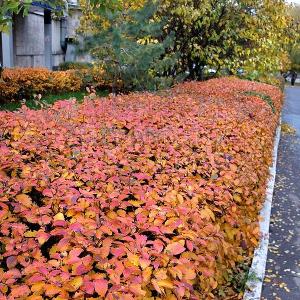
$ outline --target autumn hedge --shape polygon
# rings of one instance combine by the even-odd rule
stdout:
[[[277,126],[282,103],[282,92],[273,86],[230,78],[224,78],[201,83],[192,82],[179,85],[171,90],[157,94],[141,93],[95,100],[86,98],[83,104],[67,101],[58,102],[48,110],[32,111],[25,107],[17,112],[0,112],[0,262],[0,299],[212,299],[241,298],[233,283],[235,271],[243,263],[248,262],[259,240],[258,213],[264,200],[268,169],[271,163],[274,133]]]
[[[79,91],[83,89],[88,85],[94,85],[95,87],[105,85],[103,78],[103,72],[98,69],[89,68],[79,70],[51,71],[45,68],[18,68],[8,69],[8,68],[3,71],[0,81],[0,102],[8,102],[14,100],[18,100],[32,96],[34,94],[56,93],[65,92]]]

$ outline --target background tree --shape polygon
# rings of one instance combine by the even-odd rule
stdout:
[[[81,24],[80,28],[79,28],[78,32],[83,33],[93,33],[98,32],[104,28],[106,28],[110,23],[108,19],[108,12],[113,12],[126,10],[131,9],[138,9],[142,8],[145,3],[145,0],[111,0],[113,1],[105,0],[79,0],[80,6],[82,11]]]
[[[299,37],[300,27],[300,5],[291,5],[289,8],[290,15],[292,16],[293,20],[293,30],[297,32],[298,34],[295,39],[293,44],[292,42],[289,49],[289,57],[291,62],[290,65],[285,65],[284,67],[284,71],[287,71],[291,69],[295,71],[300,72],[300,41]]]
[[[162,28],[162,39],[174,34],[174,42],[172,47],[167,47],[165,55],[179,55],[176,64],[169,70],[169,74],[182,74],[187,73],[190,79],[204,79],[205,73],[210,69],[215,70],[217,74],[236,74],[241,71],[250,78],[254,79],[264,74],[273,74],[289,65],[289,50],[297,38],[297,32],[289,7],[284,0],[179,0],[175,1],[167,0],[158,0],[154,2],[157,6],[157,10],[151,22],[165,22]],[[144,5],[144,1],[117,0],[113,1],[82,0],[83,13],[82,28],[84,32],[95,33],[106,29],[110,22],[107,18],[109,11],[113,12],[139,9]]]
[[[180,51],[180,59],[178,63],[178,69],[187,69],[191,79],[203,79],[205,69],[213,68],[218,72],[225,70],[234,74],[242,67],[248,74],[255,70],[258,73],[271,73],[280,70],[280,58],[286,52],[294,33],[289,31],[292,20],[288,13],[286,4],[284,0],[200,0],[180,0],[176,1],[162,0],[159,9],[159,16],[167,19],[168,23],[165,29],[166,34],[175,31],[175,51]]]
[[[282,64],[289,65],[288,59],[287,59],[290,47],[298,40],[298,32],[294,25],[294,21],[289,12],[289,7],[284,1],[266,0],[260,5],[256,5],[253,9],[254,13],[252,17],[248,19],[246,34],[248,34],[248,38],[253,46],[248,49],[249,55],[244,58],[243,66],[248,73],[254,70],[259,74],[270,74],[278,72],[282,69]]]
[[[96,9],[89,8],[93,14],[93,18],[91,23],[85,19],[84,22],[85,29],[83,31],[87,33],[84,39],[84,45],[83,50],[88,51],[95,60],[98,65],[104,69],[108,80],[112,82],[114,90],[118,83],[122,85],[122,90],[154,90],[171,85],[177,76],[170,76],[170,71],[176,61],[176,53],[165,54],[166,50],[171,47],[173,43],[171,33],[162,37],[162,31],[163,21],[154,21],[157,10],[157,5],[152,1],[147,1],[142,7],[129,5],[128,2],[116,3],[107,7],[96,6]]]

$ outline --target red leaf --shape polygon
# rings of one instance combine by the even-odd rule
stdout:
[[[186,243],[188,250],[192,252],[194,248],[194,244],[189,240],[187,240]]]
[[[89,293],[91,296],[94,292],[94,286],[93,282],[89,281],[85,282],[84,283],[84,289],[88,295]]]
[[[81,264],[76,268],[75,275],[80,275],[84,274],[88,272],[88,269],[83,265]]]
[[[104,279],[98,279],[94,281],[94,284],[95,290],[98,294],[99,296],[104,297],[105,297],[105,295],[108,289],[108,282]]]
[[[23,298],[30,294],[30,290],[28,286],[26,285],[22,285],[20,286],[14,287],[11,292],[11,296],[15,298],[21,297]]]

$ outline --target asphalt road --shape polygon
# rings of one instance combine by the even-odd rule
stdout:
[[[282,133],[279,148],[276,181],[273,200],[272,212],[270,228],[270,240],[266,273],[262,294],[262,299],[273,300],[300,300],[300,87],[286,87],[286,99],[282,116],[283,122],[287,123],[296,129],[296,135],[290,135]]]

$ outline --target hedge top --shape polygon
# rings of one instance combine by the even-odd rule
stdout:
[[[141,93],[95,100],[86,99],[81,106],[71,101],[60,101],[47,110],[34,111],[24,108],[17,112],[0,112],[0,262],[0,297],[35,299],[83,299],[116,298],[133,299],[209,299],[215,296],[225,299],[239,294],[234,277],[239,265],[248,261],[259,239],[258,212],[262,205],[271,157],[273,137],[282,103],[282,93],[276,87],[230,78],[224,78],[202,83],[191,82],[180,85],[160,95]],[[276,112],[262,98],[244,93],[252,91],[271,97]]]

